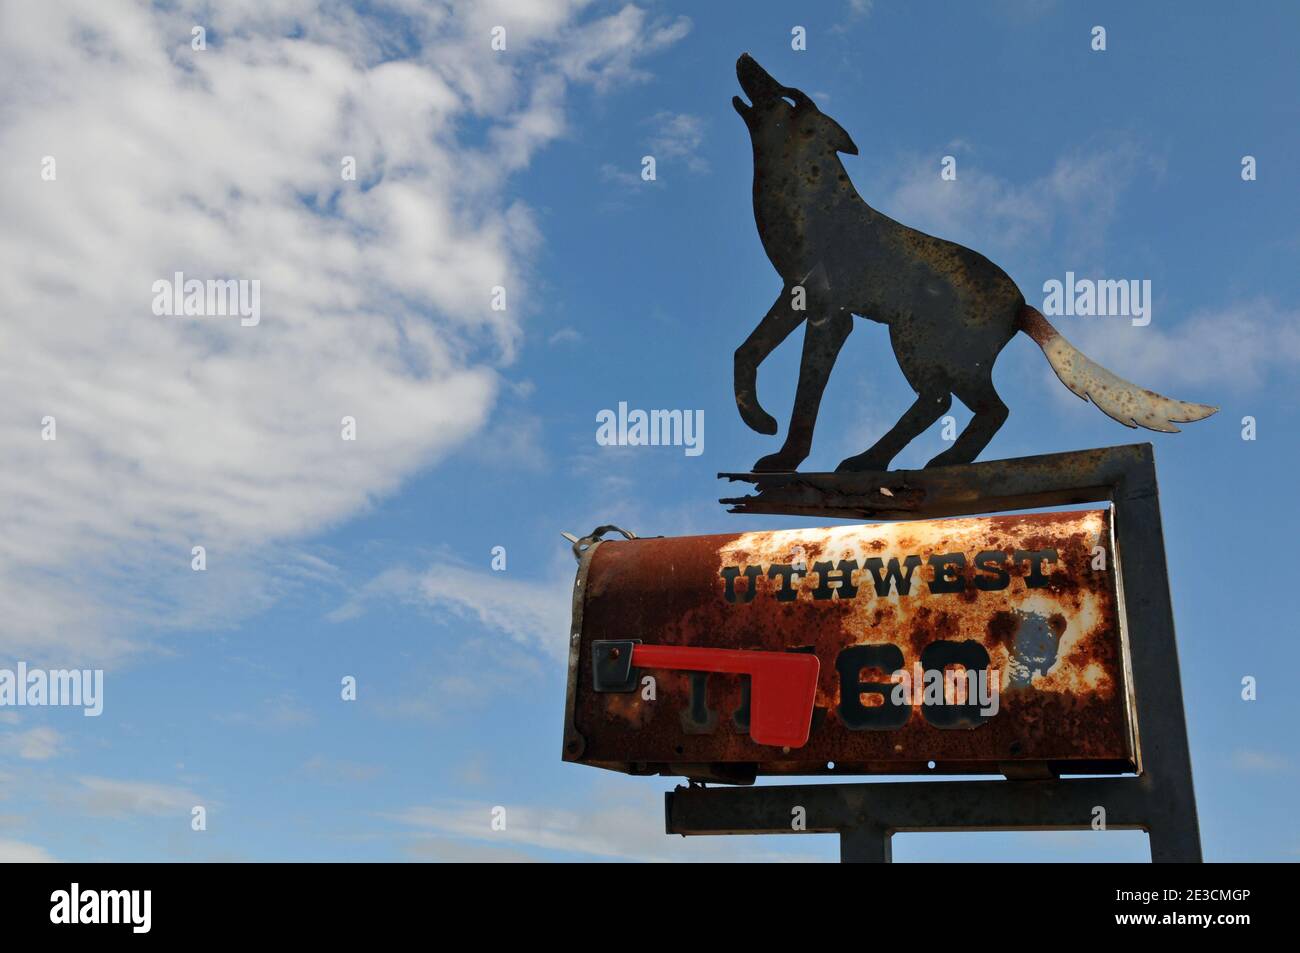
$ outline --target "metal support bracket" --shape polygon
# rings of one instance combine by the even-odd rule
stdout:
[[[633,667],[633,648],[642,642],[638,640],[594,640],[591,645],[592,656],[593,690],[597,692],[629,693],[635,690],[637,683],[637,674]]]

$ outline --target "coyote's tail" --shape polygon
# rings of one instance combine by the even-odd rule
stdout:
[[[1124,380],[1091,360],[1067,341],[1037,309],[1025,304],[1020,314],[1019,327],[1039,345],[1061,382],[1080,398],[1089,399],[1107,415],[1128,427],[1141,427],[1160,432],[1178,432],[1179,428],[1172,424],[1196,421],[1216,413],[1217,407],[1172,399]]]

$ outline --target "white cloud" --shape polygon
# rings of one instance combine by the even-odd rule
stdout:
[[[1293,768],[1291,760],[1284,756],[1273,753],[1254,750],[1242,749],[1234,752],[1232,759],[1233,766],[1239,771],[1247,773],[1260,774],[1279,774],[1290,773]]]
[[[496,847],[482,842],[442,837],[414,835],[409,840],[405,849],[406,855],[417,861],[443,863],[539,863],[542,859],[526,851],[505,847]]]
[[[553,333],[548,339],[548,344],[553,345],[561,343],[578,343],[582,341],[582,334],[573,328],[566,326]]]
[[[637,59],[677,42],[691,30],[691,20],[681,15],[670,22],[652,23],[643,10],[628,4],[614,15],[587,23],[575,31],[566,40],[566,50],[562,59],[565,74],[570,78],[592,82],[599,88],[605,88],[614,83],[647,79],[649,74],[635,65]]]
[[[1225,389],[1239,393],[1262,385],[1271,373],[1290,371],[1300,364],[1300,310],[1286,310],[1267,300],[1234,303],[1218,309],[1197,311],[1185,319],[1155,310],[1150,325],[1135,328],[1126,318],[1051,318],[1060,331],[1092,358],[1122,376],[1156,390],[1168,385],[1190,385],[1205,388],[1208,393],[1177,396],[1215,404]]]
[[[90,815],[120,818],[134,815],[155,816],[184,815],[188,817],[194,805],[211,805],[195,793],[185,788],[157,783],[86,776],[78,779],[81,786],[80,796],[84,810]]]
[[[560,577],[544,582],[517,578],[508,572],[477,571],[447,562],[438,562],[419,572],[397,567],[386,571],[364,586],[361,592],[329,616],[336,621],[356,617],[373,601],[395,598],[450,612],[463,618],[474,619],[487,628],[505,635],[518,643],[554,659],[567,658],[573,576]]]
[[[0,737],[0,751],[12,753],[25,760],[48,760],[61,754],[62,736],[56,729],[46,726],[38,726],[25,731],[10,733]]]
[[[708,170],[708,163],[697,153],[704,140],[704,122],[700,117],[688,114],[662,111],[653,116],[649,121],[653,129],[649,142],[650,151],[657,159],[680,160],[691,172],[703,172]]]
[[[16,840],[0,838],[0,863],[52,863],[57,861],[44,848]]]
[[[662,792],[613,781],[582,797],[582,803],[556,807],[536,807],[503,802],[451,800],[415,807],[387,816],[421,832],[413,838],[413,850],[419,852],[426,840],[436,854],[453,854],[445,845],[459,842],[462,846],[453,855],[481,861],[531,859],[520,849],[534,849],[581,854],[596,858],[653,861],[797,860],[820,859],[816,854],[780,854],[770,851],[762,837],[681,837],[664,833]],[[505,830],[491,830],[492,809],[497,806],[506,807]]]
[[[644,141],[645,154],[655,158],[655,178],[651,180],[642,179],[641,153],[617,163],[604,162],[599,169],[602,180],[615,183],[628,190],[655,186],[664,182],[664,172],[675,167],[684,168],[693,173],[700,174],[708,171],[709,165],[699,153],[704,137],[704,122],[702,118],[690,114],[660,111],[642,121],[649,130]]]
[[[496,419],[475,441],[470,453],[475,460],[488,467],[537,472],[544,471],[549,465],[542,420],[535,415],[521,410],[517,404],[510,403],[503,406]]]
[[[526,301],[539,234],[530,210],[505,196],[506,179],[565,129],[564,94],[573,81],[604,87],[645,77],[637,60],[683,36],[690,21],[655,22],[636,6],[588,18],[583,0],[428,4],[391,0],[366,17],[332,2],[111,4],[81,2],[0,6],[0,84],[11,93],[0,116],[0,171],[10,186],[0,196],[0,345],[11,359],[0,383],[0,439],[8,451],[0,488],[7,529],[0,543],[0,647],[32,657],[59,656],[81,663],[135,649],[148,628],[222,622],[273,601],[280,584],[256,558],[268,545],[319,531],[357,513],[484,427],[521,336],[519,309],[491,311],[490,288],[505,285],[510,303]],[[152,283],[177,271],[195,278],[247,278],[261,281],[261,324],[242,328],[237,317],[177,318],[152,315]],[[189,574],[190,547],[208,546],[210,572]],[[508,26],[509,53],[492,53],[488,33],[496,23]],[[357,418],[357,442],[340,440],[340,418]],[[208,28],[208,50],[189,47],[194,23]],[[357,182],[340,179],[342,157],[356,157]],[[45,416],[57,418],[57,441],[40,439]],[[54,182],[40,179],[44,155],[58,163]]]
[[[846,7],[846,16],[845,20],[832,26],[830,31],[834,34],[843,34],[848,32],[860,22],[869,17],[873,10],[875,0],[847,0]]]
[[[892,217],[922,231],[986,251],[990,245],[1004,250],[1043,247],[1059,232],[1070,257],[1095,253],[1115,216],[1119,195],[1140,170],[1158,170],[1160,164],[1130,144],[1122,143],[1100,151],[1079,153],[1059,158],[1046,174],[1022,184],[1008,181],[980,166],[973,157],[958,159],[956,180],[941,180],[938,158],[914,159],[877,203],[868,197],[868,202]],[[969,147],[959,139],[949,146],[963,152]]]
[[[640,172],[626,168],[622,168],[612,163],[603,163],[600,168],[600,174],[603,181],[615,182],[624,188],[632,189],[654,184],[658,179],[648,181],[642,179]]]

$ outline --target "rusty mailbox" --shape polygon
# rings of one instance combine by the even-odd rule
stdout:
[[[1121,773],[1136,770],[1135,743],[1111,510],[1105,509],[682,537],[594,541],[582,547],[574,594],[564,759],[636,774],[665,774],[746,784],[758,774],[1000,773],[1021,778],[1068,773]]]

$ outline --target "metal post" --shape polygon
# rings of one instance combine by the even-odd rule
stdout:
[[[874,825],[866,825],[840,832],[840,859],[842,863],[888,863],[892,861],[891,834],[882,827]]]
[[[1147,793],[1148,830],[1153,861],[1200,862],[1202,858],[1191,765],[1158,498],[1153,484],[1149,493],[1127,497],[1116,511],[1116,530],[1131,654],[1141,770],[1140,779]]]

